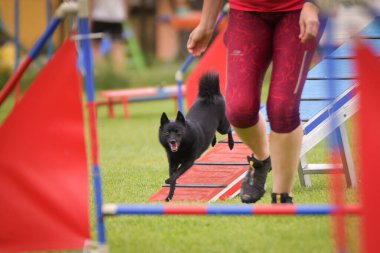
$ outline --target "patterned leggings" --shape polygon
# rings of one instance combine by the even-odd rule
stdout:
[[[256,124],[259,118],[260,100],[262,84],[265,73],[271,61],[273,62],[269,93],[267,103],[267,111],[271,129],[278,133],[289,133],[300,125],[299,107],[301,95],[308,70],[317,44],[317,39],[303,44],[298,37],[300,32],[299,22],[300,10],[287,12],[273,13],[262,13],[231,10],[229,20],[228,27],[224,40],[227,47],[227,91],[226,95],[227,111],[227,116],[231,124],[239,128],[247,128]]]

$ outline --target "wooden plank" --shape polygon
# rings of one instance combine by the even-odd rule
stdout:
[[[356,57],[354,47],[354,41],[350,41],[345,43],[335,50],[332,54],[327,57],[329,58],[354,58]],[[373,49],[375,54],[379,57],[380,55],[380,40],[378,39],[366,39],[362,41],[367,45],[372,49]]]
[[[249,148],[244,144],[235,143],[234,148],[233,150],[230,150],[227,144],[223,143],[218,144],[208,152],[196,161],[199,162],[246,162],[247,160],[246,156],[251,154],[251,152]]]
[[[173,85],[172,86],[156,87],[133,88],[126,89],[104,90],[99,93],[100,97],[110,98],[117,101],[123,98],[127,98],[127,99],[136,101],[141,100],[147,100],[150,98],[155,98],[160,99],[174,97],[177,95],[177,86]],[[186,92],[185,84],[181,86],[183,94]]]
[[[329,91],[329,86],[330,84],[328,80],[307,80],[305,84],[303,92],[301,98],[301,100],[325,100],[332,99],[331,95]],[[334,89],[336,90],[336,94],[341,94],[354,85],[357,82],[354,80],[339,80],[335,81],[336,85]]]
[[[308,72],[307,80],[308,79],[327,79],[328,77],[327,74],[327,70],[331,61],[335,61],[331,64],[334,64],[335,68],[333,74],[333,76],[329,77],[329,78],[340,79],[353,79],[357,77],[357,76],[353,61],[348,59],[325,59]]]
[[[322,110],[331,103],[331,100],[321,100],[317,101],[301,101],[300,110],[300,114],[302,122],[303,121],[307,121],[317,114],[319,112]],[[265,118],[268,118],[266,108],[262,109],[264,110],[261,110]]]
[[[376,37],[380,37],[380,25],[379,27],[380,21],[380,17],[376,17],[373,22],[372,22],[360,32],[361,35],[372,36]]]
[[[176,188],[172,201],[198,201],[207,202],[213,197],[220,192],[220,188],[193,188],[179,187],[181,188]],[[163,187],[156,193],[150,197],[149,201],[154,202],[160,202],[164,201],[167,196],[169,191],[169,187]]]
[[[247,171],[248,167],[247,165],[234,166],[216,165],[194,165],[177,180],[177,184],[204,184],[227,185],[246,171]]]

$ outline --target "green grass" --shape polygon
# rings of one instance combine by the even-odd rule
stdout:
[[[333,242],[331,238],[330,217],[200,217],[196,216],[156,217],[143,216],[141,217],[128,217],[106,218],[108,240],[111,252],[207,252],[281,252],[285,253],[310,252],[333,252]],[[108,203],[116,202],[129,203],[148,203],[148,198],[159,189],[168,173],[166,155],[158,140],[158,131],[160,115],[165,110],[171,118],[175,116],[173,100],[166,100],[131,104],[131,119],[127,120],[122,117],[121,105],[117,109],[117,117],[113,119],[106,118],[106,108],[99,109],[99,127],[102,175],[104,188],[104,200]],[[296,203],[325,203],[329,201],[327,182],[327,177],[322,175],[312,176],[312,188],[301,187],[297,179],[294,189],[294,195]],[[326,157],[324,145],[320,144],[308,157],[311,163],[324,162]],[[270,203],[269,194],[266,194],[261,203]],[[271,174],[269,174],[267,193],[271,191]],[[240,203],[239,198],[222,202],[225,203]],[[348,190],[349,199],[354,199],[354,194],[352,190]],[[350,219],[349,224],[354,223],[350,227],[355,228],[355,220]],[[356,238],[353,228],[351,238]],[[358,247],[353,243],[353,248]]]

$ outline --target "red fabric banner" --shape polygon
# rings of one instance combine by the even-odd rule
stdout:
[[[47,65],[38,75],[22,99],[0,127],[0,252],[64,249],[79,249],[83,247],[85,239],[90,238],[89,219],[89,198],[88,173],[84,129],[82,93],[79,75],[77,69],[75,43],[67,40]]]
[[[361,194],[360,198],[363,206],[363,227],[362,233],[363,248],[362,252],[367,253],[380,252],[379,236],[378,231],[380,227],[380,206],[378,202],[378,195],[380,192],[380,186],[379,182],[380,174],[380,161],[379,157],[380,145],[380,120],[378,114],[380,106],[380,78],[379,73],[380,67],[380,63],[372,50],[363,44],[359,43],[357,50],[357,63],[359,78],[360,102],[359,119],[359,123],[358,127],[359,131],[360,159],[361,185]]]
[[[226,52],[227,50],[224,44],[223,39],[226,29],[226,28],[221,30],[200,60],[195,68],[188,77],[186,81],[186,93],[187,111],[191,106],[197,97],[198,93],[198,89],[200,77],[207,71],[215,71],[219,73],[220,89],[223,95],[225,95],[226,73],[226,59],[227,55]]]

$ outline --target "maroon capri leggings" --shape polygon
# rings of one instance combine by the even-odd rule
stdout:
[[[273,13],[249,12],[245,11],[231,10],[229,19],[228,28],[224,38],[227,49],[227,90],[226,94],[227,116],[232,125],[239,128],[246,128],[254,126],[258,122],[259,116],[261,90],[264,76],[269,64],[273,61],[269,93],[267,103],[267,111],[271,129],[278,133],[289,133],[300,125],[299,107],[301,95],[308,70],[317,44],[317,40],[301,43],[298,37],[300,33],[299,20],[300,10],[287,12]]]

